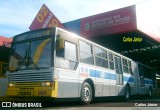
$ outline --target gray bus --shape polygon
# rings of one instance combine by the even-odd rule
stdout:
[[[63,98],[80,98],[84,104],[89,104],[95,97],[118,96],[124,96],[127,101],[131,95],[142,94],[147,94],[151,96],[154,89],[155,75],[154,70],[146,66],[136,62],[131,59],[124,56],[90,41],[84,38],[72,33],[62,29],[56,27],[54,28],[48,28],[26,32],[18,35],[14,37],[12,45],[12,50],[10,58],[9,67],[8,79],[9,83],[8,85],[7,96],[23,96]]]

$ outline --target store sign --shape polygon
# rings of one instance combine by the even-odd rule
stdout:
[[[81,19],[81,35],[88,37],[89,36],[91,37],[103,35],[117,33],[125,32],[136,30],[136,19],[135,6],[129,6],[131,7],[127,7],[120,9],[104,13]]]
[[[62,24],[56,17],[48,8],[44,3],[43,5],[38,13],[35,18],[31,25],[30,25],[29,29],[32,30],[44,28],[51,27],[55,27],[53,26],[64,28],[64,26]]]

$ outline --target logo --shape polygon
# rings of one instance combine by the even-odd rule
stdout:
[[[88,73],[88,69],[85,67],[81,67],[81,72],[86,73]]]
[[[89,31],[91,27],[91,25],[88,21],[84,26],[84,30],[87,31]]]
[[[12,108],[16,107],[21,108],[30,107],[34,108],[32,107],[37,108],[42,107],[42,104],[40,103],[34,103],[30,102],[32,103],[28,103],[14,102],[2,102],[2,107],[7,108],[11,108],[12,106]]]
[[[80,77],[89,77],[89,73],[88,75],[89,70],[85,67],[81,67],[81,70]]]
[[[11,107],[11,102],[2,102],[2,107]]]

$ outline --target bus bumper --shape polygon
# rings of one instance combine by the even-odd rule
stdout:
[[[27,86],[28,85],[22,86],[18,86],[18,87],[16,86],[12,87],[8,87],[6,94],[6,96],[13,96],[22,97],[20,96],[24,97],[27,96],[27,97],[31,96],[35,97],[33,96],[40,97],[44,97],[42,96],[47,97],[52,97],[57,98],[58,96],[58,92],[57,94],[58,90],[58,86],[57,88],[58,85],[56,81],[53,87],[47,87],[39,86],[41,87]]]

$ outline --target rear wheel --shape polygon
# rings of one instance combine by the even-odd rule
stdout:
[[[91,102],[92,98],[92,89],[89,83],[85,82],[86,83],[83,83],[81,91],[81,100],[83,104],[89,104]]]

